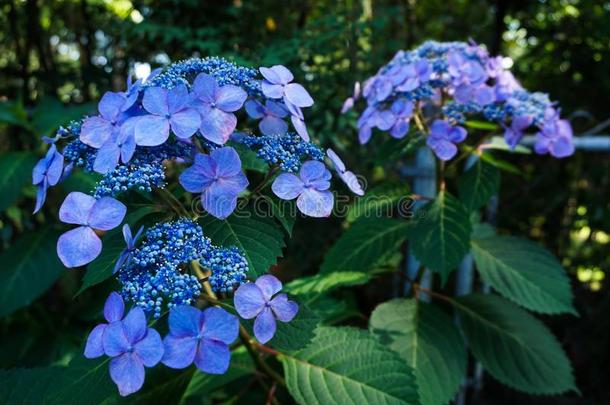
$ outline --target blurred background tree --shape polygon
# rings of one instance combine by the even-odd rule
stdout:
[[[308,88],[317,102],[307,118],[312,132],[320,144],[341,150],[354,171],[367,174],[371,184],[399,176],[386,168],[382,138],[365,148],[357,146],[354,115],[339,116],[342,101],[350,94],[354,82],[370,76],[398,50],[411,48],[425,40],[473,40],[487,45],[491,53],[504,54],[527,89],[546,91],[564,107],[563,113],[571,118],[577,133],[585,133],[596,126],[603,132],[610,119],[610,74],[607,67],[610,56],[610,2],[599,0],[423,0],[298,0],[271,1],[221,0],[203,2],[195,0],[0,0],[0,166],[0,170],[13,173],[10,184],[0,184],[0,247],[4,250],[54,224],[61,195],[51,192],[49,203],[41,213],[32,216],[34,189],[29,184],[31,166],[42,153],[41,136],[50,134],[60,125],[94,109],[94,103],[106,89],[122,90],[127,75],[145,76],[153,68],[192,56],[220,55],[246,65],[265,66],[280,63],[287,65]],[[577,152],[573,158],[560,161],[545,157],[510,155],[509,162],[522,169],[522,175],[504,174],[498,219],[499,229],[532,237],[556,252],[571,273],[580,318],[560,317],[551,324],[572,358],[583,397],[564,401],[610,402],[608,365],[610,361],[610,295],[605,277],[610,269],[610,154]],[[103,295],[86,293],[73,300],[82,274],[63,271],[50,278],[33,304],[0,320],[0,368],[65,362],[78,351],[88,327],[88,319],[101,304],[92,300]],[[280,265],[287,276],[315,272],[324,251],[341,231],[340,222],[304,221]],[[476,396],[480,402],[511,403],[517,400],[542,402],[537,398],[526,399],[486,378],[484,390]],[[343,299],[356,310],[370,310],[385,288],[373,284]],[[0,254],[0,266],[19,265],[21,259]],[[1,268],[0,282],[11,282],[6,276]],[[319,238],[309,238],[314,227]]]

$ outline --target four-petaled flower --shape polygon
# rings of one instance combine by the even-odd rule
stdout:
[[[439,159],[446,161],[449,160],[455,156],[457,152],[457,148],[456,144],[466,140],[467,133],[465,129],[459,126],[453,126],[446,121],[442,120],[435,120],[432,124],[430,130],[430,134],[427,139],[427,145],[432,149]]]
[[[83,123],[79,137],[82,142],[94,148],[100,148],[105,142],[119,131],[122,121],[129,117],[123,110],[126,100],[125,96],[118,93],[110,92],[106,92],[98,104],[98,110],[100,115],[87,118]]]
[[[91,196],[80,192],[70,192],[60,207],[59,217],[62,222],[81,226],[66,232],[59,237],[57,244],[57,254],[64,265],[69,268],[82,266],[92,261],[101,253],[102,243],[95,230],[108,231],[120,225],[126,213],[126,206],[114,198],[104,197],[97,200]]]
[[[573,132],[569,121],[565,120],[559,119],[559,112],[552,108],[548,108],[545,112],[545,118],[540,132],[536,133],[536,143],[534,148],[537,154],[544,154],[548,153],[557,158],[561,158],[569,156],[574,153],[574,146],[572,140]]]
[[[252,119],[262,119],[259,123],[259,128],[262,134],[267,135],[284,135],[288,129],[288,124],[281,118],[285,118],[288,114],[288,112],[282,104],[268,99],[265,105],[262,104],[256,100],[248,100],[245,105],[246,112]]]
[[[452,78],[456,86],[460,84],[475,85],[483,83],[487,80],[487,73],[483,66],[477,61],[469,58],[460,51],[452,51],[447,54],[448,72]]]
[[[104,317],[108,323],[99,324],[92,330],[87,339],[84,354],[86,358],[96,358],[105,354],[103,346],[103,336],[108,326],[113,323],[120,321],[123,317],[125,308],[123,299],[117,292],[111,292],[107,299],[104,306]]]
[[[392,104],[389,110],[380,111],[377,115],[377,127],[383,131],[390,131],[390,135],[395,138],[400,139],[404,137],[408,133],[410,120],[412,116],[414,107],[413,103],[403,98],[397,98]]]
[[[110,323],[103,334],[103,345],[104,353],[111,357],[109,368],[111,378],[118,387],[121,396],[125,396],[137,391],[142,387],[145,377],[145,367],[152,367],[159,363],[163,356],[164,350],[162,339],[157,331],[148,327],[144,311],[139,307],[133,307],[123,320]]]
[[[172,309],[169,316],[169,333],[163,340],[165,353],[161,362],[169,367],[179,369],[187,367],[194,362],[198,369],[208,374],[224,374],[229,368],[231,351],[228,345],[234,342],[239,332],[239,322],[237,318],[223,309],[214,307],[207,308],[203,311],[191,306],[180,306]]]
[[[254,334],[259,341],[264,344],[270,340],[274,335],[276,331],[276,319],[282,322],[290,322],[296,315],[299,308],[297,303],[289,300],[286,294],[280,294],[274,297],[282,288],[282,284],[277,278],[272,275],[263,275],[253,283],[242,284],[235,293],[234,298],[235,309],[242,318],[247,319],[256,318],[254,322]]]
[[[135,245],[139,239],[143,231],[144,227],[142,225],[134,237],[128,224],[125,224],[122,229],[122,231],[126,245],[125,249],[121,253],[118,258],[113,269],[113,274],[115,274],[123,265],[128,263],[130,260],[134,250],[135,250]]]
[[[158,87],[151,87],[146,90],[142,101],[143,108],[150,114],[139,117],[135,127],[135,141],[137,145],[146,146],[157,146],[162,144],[169,138],[170,128],[178,138],[189,139],[197,130],[201,123],[201,118],[197,110],[191,107],[190,103],[192,98],[183,83],[169,90]]]
[[[395,89],[396,91],[403,92],[413,91],[429,80],[432,72],[431,67],[427,60],[423,60],[423,59],[407,65],[396,72],[392,77],[393,82],[397,85]]]
[[[56,185],[61,180],[64,164],[64,156],[58,152],[55,144],[52,144],[46,154],[35,166],[32,173],[32,183],[37,186],[36,204],[33,213],[39,212],[46,199],[47,187]]]
[[[127,163],[133,157],[136,148],[135,133],[135,127],[141,117],[132,117],[124,122],[118,132],[113,134],[98,150],[96,156],[93,167],[96,172],[104,174],[113,170],[120,161]]]
[[[344,182],[353,193],[360,196],[364,195],[364,191],[356,175],[352,172],[346,169],[346,167],[344,163],[341,159],[330,147],[327,151],[327,155],[333,164],[334,167],[342,181]]]
[[[527,128],[533,123],[533,117],[526,115],[519,116],[513,117],[512,121],[510,126],[505,127],[504,138],[506,142],[513,150],[515,147],[523,137],[524,131]]]
[[[274,99],[278,99],[283,98],[286,105],[291,104],[297,107],[310,107],[314,102],[310,95],[302,85],[295,83],[291,83],[294,78],[293,74],[285,67],[281,65],[275,65],[270,68],[262,67],[259,70],[265,79],[261,85],[262,91],[265,96]]]
[[[297,197],[297,206],[303,214],[314,217],[325,217],[329,216],[332,210],[334,202],[333,194],[329,191],[331,174],[324,164],[318,161],[307,161],[302,165],[298,176],[291,173],[284,173],[278,176],[272,185],[273,192],[279,197],[285,200],[291,200]]]
[[[247,97],[247,93],[239,87],[232,85],[219,86],[216,80],[213,76],[202,73],[195,78],[192,89],[197,98],[192,105],[198,109],[201,115],[201,120],[200,131],[203,136],[210,141],[219,145],[224,145],[227,141],[237,125],[237,118],[233,113],[241,108]]]
[[[210,155],[196,154],[194,164],[183,172],[178,180],[187,191],[194,193],[202,193],[202,204],[204,209],[212,215],[221,219],[228,217],[236,207],[238,194],[244,190],[249,184],[247,178],[241,169],[241,161],[236,151],[229,146],[212,151]]]

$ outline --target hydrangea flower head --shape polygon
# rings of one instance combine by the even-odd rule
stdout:
[[[98,200],[81,192],[72,192],[66,198],[60,207],[59,216],[60,220],[65,223],[80,225],[80,226],[65,233],[60,236],[57,243],[57,252],[60,259],[65,266],[70,268],[84,265],[91,262],[100,254],[102,247],[101,240],[95,231],[108,231],[120,225],[126,213],[125,205],[111,197],[104,197]]]
[[[125,308],[122,297],[117,292],[111,292],[107,299],[104,306],[104,317],[108,323],[98,324],[91,332],[88,337],[85,348],[84,355],[88,358],[96,358],[105,354],[103,346],[103,336],[109,324],[122,320]]]
[[[223,374],[228,370],[231,353],[228,345],[234,342],[239,332],[239,323],[237,317],[220,308],[211,307],[201,311],[193,306],[180,306],[170,310],[169,321],[169,333],[162,342],[166,350],[161,363],[169,367],[179,369],[185,368],[194,363],[199,370],[211,374]]]
[[[549,153],[556,158],[561,158],[569,156],[574,153],[574,146],[571,141],[572,137],[572,128],[567,120],[561,120],[550,118],[543,126],[541,131],[536,136],[537,142],[535,146],[536,153],[543,154]]]
[[[38,161],[33,170],[32,175],[32,183],[37,186],[36,207],[35,205],[34,214],[40,210],[46,199],[47,187],[56,185],[60,181],[64,167],[64,158],[62,154],[57,151],[57,147],[53,144],[46,153],[45,157]]]
[[[275,194],[282,199],[287,200],[291,200],[297,198],[297,208],[304,214],[313,217],[326,217],[330,215],[334,204],[334,195],[329,191],[330,183],[331,173],[322,162],[316,161],[307,161],[302,166],[298,174],[288,173],[284,173],[278,176],[274,181],[272,185],[272,189]]]
[[[235,309],[242,318],[247,319],[255,318],[254,325],[254,336],[263,344],[272,339],[276,331],[276,320],[283,322],[290,322],[296,315],[299,309],[298,304],[293,301],[289,300],[286,294],[275,295],[282,290],[282,284],[277,278],[272,275],[263,275],[257,279],[254,283],[247,283],[240,286],[235,293],[234,299]]]

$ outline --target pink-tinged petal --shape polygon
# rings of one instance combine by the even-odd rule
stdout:
[[[164,117],[169,114],[168,101],[168,90],[158,87],[149,87],[144,93],[142,104],[144,108],[148,113]]]
[[[295,83],[290,83],[285,86],[285,95],[289,102],[299,107],[309,107],[313,105],[314,101],[307,91],[302,85]]]
[[[245,107],[246,112],[250,118],[257,119],[263,118],[265,115],[265,108],[259,101],[252,99],[251,99],[247,101],[246,100]]]
[[[103,338],[103,345],[104,351],[107,355],[111,357],[115,357],[120,355],[126,352],[130,348],[130,343],[126,335],[122,322],[115,322],[108,325],[104,333]]]
[[[91,196],[88,195],[81,192],[71,192],[65,199],[60,208],[59,215],[60,220],[65,223],[83,225],[88,224],[88,216],[97,200]]]
[[[106,92],[100,101],[98,105],[98,110],[101,116],[110,121],[114,121],[120,113],[121,109],[125,102],[125,98],[121,94],[112,92]]]
[[[90,212],[88,220],[88,225],[95,229],[106,231],[116,228],[124,219],[127,209],[125,205],[119,201],[111,197],[102,197],[95,203]]]
[[[274,84],[268,81],[264,80],[261,84],[261,88],[264,95],[269,98],[276,99],[282,98],[284,94],[284,87],[279,84]]]
[[[237,312],[243,319],[251,319],[257,316],[262,311],[265,306],[266,302],[261,290],[255,283],[246,283],[239,286],[234,295],[234,304]]]
[[[146,316],[142,308],[138,306],[135,306],[129,311],[125,317],[121,322],[123,326],[124,333],[131,345],[133,345],[144,338],[147,332],[147,325]]]
[[[99,324],[92,330],[88,336],[84,352],[84,356],[90,359],[99,357],[104,355],[103,342],[103,338],[104,332],[107,326],[106,324]]]
[[[372,135],[372,128],[369,126],[364,126],[359,129],[359,131],[358,136],[360,144],[364,144],[368,143]]]
[[[237,119],[234,114],[225,112],[216,108],[210,108],[206,110],[202,111],[202,120],[200,130],[202,135],[207,139],[219,145],[224,145],[228,140],[232,132],[234,131],[237,124]]]
[[[256,286],[260,289],[266,302],[269,302],[274,294],[278,293],[282,288],[282,284],[280,280],[274,276],[270,274],[266,274],[257,278],[255,282]]]
[[[100,239],[90,227],[81,226],[65,233],[60,236],[57,243],[57,252],[58,256],[64,265],[69,268],[80,267],[93,261],[101,253],[102,247],[102,243]]]
[[[291,117],[291,121],[294,127],[298,134],[304,141],[308,142],[311,140],[310,139],[307,128],[304,121],[296,116],[292,115]]]
[[[304,184],[299,178],[299,177],[291,173],[283,173],[278,176],[274,181],[272,185],[272,190],[276,196],[282,199],[287,200],[291,200],[299,196],[302,192],[304,188]]]
[[[144,366],[138,356],[132,353],[127,353],[115,358],[110,361],[109,369],[111,378],[118,388],[121,396],[127,396],[139,390],[143,385],[145,377],[145,373]]]
[[[259,128],[261,132],[265,135],[284,135],[288,130],[288,125],[283,119],[270,115],[268,115],[259,122]]]
[[[269,307],[265,307],[261,313],[256,317],[254,324],[254,334],[257,339],[260,343],[264,344],[271,340],[275,334],[276,330],[276,321],[271,309]]]
[[[170,122],[171,128],[175,135],[180,138],[184,139],[189,138],[197,131],[201,124],[201,117],[198,111],[194,109],[188,108],[176,113],[171,116]]]
[[[352,97],[348,97],[344,102],[340,111],[341,114],[343,114],[347,112],[353,108],[354,104],[354,100]]]
[[[302,181],[306,184],[320,179],[327,180],[331,178],[330,173],[324,164],[319,161],[311,160],[306,162],[302,165],[300,170],[299,175]]]
[[[106,320],[110,323],[118,321],[123,318],[125,308],[123,298],[119,294],[115,292],[111,292],[106,301],[104,307],[104,316]]]
[[[109,139],[98,151],[94,163],[93,168],[97,173],[105,174],[113,170],[118,165],[121,151],[119,146],[114,142]]]
[[[354,173],[350,171],[345,171],[347,172],[339,173],[339,175],[342,180],[348,187],[353,193],[359,196],[364,196],[364,190],[357,177]]]
[[[205,210],[213,216],[219,219],[225,219],[235,210],[237,203],[237,195],[233,193],[227,193],[225,189],[217,185],[218,182],[214,183],[202,193],[202,205]]]
[[[152,328],[148,328],[145,337],[139,341],[134,346],[134,351],[140,358],[143,363],[146,367],[152,367],[159,363],[163,356],[164,352],[164,346],[161,338],[158,332]]]
[[[233,112],[239,110],[243,105],[247,97],[247,93],[239,87],[232,85],[226,85],[219,88],[216,95],[216,107],[226,112]]]
[[[198,369],[206,373],[213,374],[223,374],[229,369],[230,357],[231,353],[229,347],[224,343],[218,341],[206,339],[202,339],[197,350],[194,361]]]
[[[200,310],[191,306],[182,305],[171,309],[169,316],[169,329],[171,334],[176,337],[193,337],[199,335],[203,322],[202,314]]]
[[[190,103],[191,99],[187,88],[184,84],[180,84],[168,91],[167,98],[168,112],[172,115],[180,111],[186,107]]]
[[[164,350],[164,354],[161,362],[168,367],[176,369],[180,369],[188,367],[194,360],[198,344],[198,338],[188,336],[186,337],[177,337],[170,334],[163,339]]]
[[[202,334],[204,339],[210,339],[222,342],[228,345],[232,343],[236,340],[239,333],[239,323],[238,318],[221,308],[213,307],[209,307],[203,311],[203,325]]]
[[[299,307],[297,303],[288,299],[286,294],[280,294],[269,302],[272,310],[274,314],[277,319],[283,322],[288,322],[292,320],[296,315],[299,309]]]
[[[199,98],[204,101],[209,103],[215,101],[218,88],[218,86],[215,78],[209,74],[201,73],[196,78],[193,84],[192,90],[196,95]]]
[[[327,217],[331,214],[334,204],[334,196],[329,190],[319,191],[308,187],[297,199],[297,206],[302,213],[308,216],[315,217]]]
[[[327,149],[327,155],[337,170],[337,171],[342,172],[346,171],[346,167],[344,163],[338,155],[331,148]]]
[[[94,148],[99,148],[108,140],[115,129],[111,122],[101,117],[96,116],[94,117],[89,117],[84,120],[79,137],[80,141]]]
[[[238,175],[236,174],[241,173],[241,161],[239,156],[235,149],[231,147],[224,147],[215,150],[211,152],[211,157],[215,162],[217,166],[217,173],[219,177],[224,177]]]
[[[280,84],[282,80],[277,72],[271,68],[264,67],[260,67],[259,70],[263,77],[269,82],[273,84]]]
[[[168,139],[169,135],[170,124],[167,118],[160,116],[149,115],[147,116],[142,116],[138,121],[135,127],[135,140],[137,145],[142,146],[157,146],[163,144]]]

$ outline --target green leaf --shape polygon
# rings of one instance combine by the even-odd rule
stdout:
[[[516,145],[513,149],[508,145],[503,137],[499,136],[493,136],[490,141],[483,144],[483,148],[486,150],[492,149],[493,150],[508,151],[512,153],[531,154],[531,150],[527,147],[523,145]]]
[[[4,211],[16,201],[25,185],[31,181],[32,169],[36,162],[36,158],[33,154],[24,152],[12,152],[0,154],[0,212]]]
[[[57,99],[50,97],[45,97],[37,106],[32,115],[31,120],[32,129],[36,134],[49,135],[61,125],[66,123],[72,120],[81,118],[85,114],[94,111],[95,107],[93,103],[88,103],[80,105],[66,105]]]
[[[299,310],[295,318],[289,322],[277,322],[277,331],[270,343],[277,349],[283,351],[291,351],[300,349],[306,346],[314,337],[314,331],[321,321],[320,317],[312,311],[303,303],[299,301]]]
[[[348,229],[328,251],[320,269],[320,273],[324,273],[348,271],[362,272],[371,270],[395,251],[406,238],[409,225],[408,221],[390,218],[363,218]]]
[[[449,316],[433,305],[412,299],[396,299],[379,305],[373,312],[370,319],[370,331],[377,336],[380,342],[397,352],[414,370],[421,404],[427,405],[448,403],[458,390],[466,368],[467,354],[462,337]]]
[[[299,295],[318,294],[327,293],[337,288],[364,284],[370,280],[371,276],[370,273],[345,271],[346,272],[334,272],[299,278],[291,282],[284,286],[284,291],[292,294]]]
[[[269,171],[269,167],[267,163],[263,160],[258,157],[256,153],[242,144],[234,142],[231,142],[230,145],[235,148],[239,155],[244,169],[258,172],[262,173],[266,173]]]
[[[572,305],[572,295],[569,280],[563,268],[554,256],[537,244],[526,240],[508,236],[494,236],[483,239],[475,239],[471,241],[473,255],[478,271],[485,282],[489,284],[501,294],[516,303],[530,310],[546,314],[571,313],[577,315],[576,311]]]
[[[283,239],[284,233],[272,218],[259,217],[252,213],[244,212],[243,216],[232,215],[223,221],[208,215],[199,219],[205,233],[215,245],[227,246],[234,245],[243,250],[250,267],[249,275],[255,277],[266,273],[272,265],[276,264],[278,257],[282,256],[282,249],[285,245]]]
[[[21,126],[28,129],[30,128],[28,120],[27,113],[22,103],[17,101],[2,101],[0,104],[0,123],[11,124]]]
[[[412,131],[409,135],[399,140],[391,138],[385,140],[378,150],[373,160],[377,165],[384,165],[402,158],[410,153],[415,151],[424,144],[425,137],[420,134]]]
[[[417,219],[416,225],[409,229],[409,236],[410,246],[416,258],[424,265],[432,270],[440,273],[443,284],[447,279],[450,273],[460,262],[469,249],[469,243],[471,232],[471,226],[468,212],[461,202],[445,191],[441,191],[435,200],[425,205],[416,214]]]
[[[28,305],[42,294],[55,283],[65,269],[57,257],[56,250],[56,244],[59,233],[49,227],[33,232],[24,234],[7,250],[0,254],[0,263],[2,263],[2,270],[0,270],[0,316],[6,316],[23,307]]]
[[[469,128],[476,129],[491,131],[495,131],[499,129],[498,125],[494,123],[483,121],[471,120],[467,120],[464,125]]]
[[[410,202],[408,199],[409,188],[407,184],[385,183],[366,191],[365,196],[359,198],[352,204],[348,207],[347,218],[347,222],[353,222],[361,217],[374,217],[391,216],[392,210],[398,203],[403,201]]]
[[[371,334],[361,330],[345,327],[338,328],[324,327],[318,329],[314,340],[305,348],[293,354],[282,354],[279,358],[284,365],[287,388],[298,404],[337,404],[341,405],[352,404],[412,404],[418,401],[415,379],[411,368],[395,353],[381,346]]]
[[[492,196],[498,192],[500,180],[500,174],[498,168],[479,159],[468,169],[460,179],[458,188],[460,199],[469,211],[473,211],[478,209],[487,203]]]
[[[558,394],[571,390],[577,391],[570,363],[557,340],[549,331],[544,324],[517,306],[495,295],[474,294],[458,298],[453,302],[460,316],[460,323],[472,352],[492,376],[510,387],[532,394]]]

